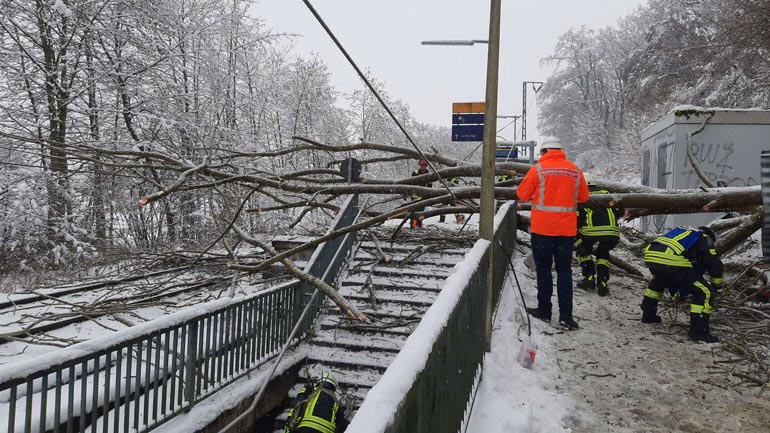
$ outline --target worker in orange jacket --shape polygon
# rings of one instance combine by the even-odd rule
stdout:
[[[554,261],[557,275],[557,295],[559,306],[559,323],[562,327],[572,330],[580,328],[573,318],[573,294],[571,260],[577,228],[577,204],[587,201],[589,197],[589,190],[582,171],[567,159],[559,140],[554,137],[544,137],[541,144],[541,158],[527,173],[517,189],[517,197],[524,202],[531,201],[531,220],[530,227],[532,250],[536,268],[538,293],[538,308],[527,308],[527,312],[538,319],[550,322],[552,309],[553,280],[551,270]]]

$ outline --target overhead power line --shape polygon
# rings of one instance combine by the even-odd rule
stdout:
[[[457,198],[451,190],[449,186],[441,176],[436,168],[431,161],[429,161],[423,152],[418,146],[411,136],[386,103],[379,93],[370,82],[365,75],[357,65],[325,22],[312,5],[309,0],[302,0],[310,11],[351,65],[372,93],[405,136],[421,157],[426,160],[430,167],[437,176],[440,182],[449,193],[453,199],[457,200]]]

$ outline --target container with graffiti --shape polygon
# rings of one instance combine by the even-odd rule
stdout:
[[[706,186],[696,173],[688,158],[688,136],[692,142],[692,156],[709,182],[714,186],[751,186],[760,184],[760,155],[763,150],[770,150],[770,110],[709,108],[690,106],[677,106],[665,116],[642,131],[642,185],[668,189],[686,189]],[[660,215],[642,218],[642,229],[658,233],[679,225],[701,226],[722,215],[712,213],[680,215]]]

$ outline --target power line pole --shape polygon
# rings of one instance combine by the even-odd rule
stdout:
[[[526,129],[527,107],[527,101],[526,97],[527,93],[527,84],[533,84],[533,90],[537,93],[543,85],[543,82],[535,81],[523,81],[522,118],[522,129],[521,140],[524,141],[526,140]],[[537,85],[537,87],[534,86]]]
[[[495,152],[496,145],[499,54],[500,24],[501,0],[491,0],[488,46],[488,53],[486,83],[484,133],[483,137],[480,218],[479,225],[480,238],[489,241],[490,253],[488,257],[488,261],[486,281],[487,301],[485,316],[486,351],[491,352],[492,317],[493,281],[494,223],[495,200],[494,191]]]

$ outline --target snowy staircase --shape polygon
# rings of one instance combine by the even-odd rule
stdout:
[[[315,335],[306,342],[308,357],[300,372],[301,379],[307,381],[319,377],[323,371],[332,371],[338,379],[342,402],[347,408],[347,418],[351,419],[371,388],[375,385],[398,353],[409,335],[415,330],[424,314],[439,294],[445,280],[453,271],[454,265],[462,260],[471,245],[466,248],[433,246],[425,247],[418,244],[395,244],[381,245],[381,249],[390,259],[387,264],[378,260],[375,244],[370,241],[364,241],[358,246],[347,270],[342,276],[338,286],[340,293],[362,312],[372,319],[372,323],[358,323],[339,315],[337,311],[320,314]]]

